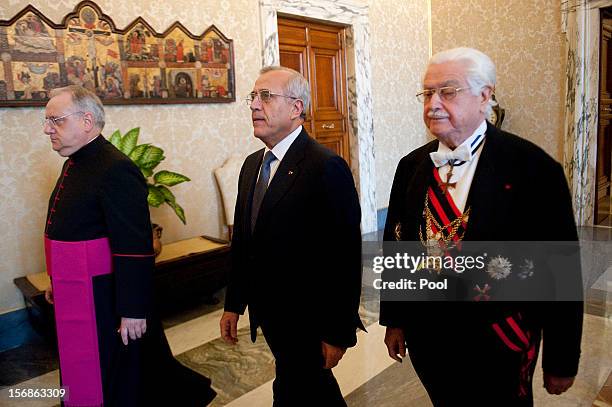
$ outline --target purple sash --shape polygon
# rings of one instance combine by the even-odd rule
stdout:
[[[65,401],[65,406],[103,406],[103,399],[93,287],[92,277],[112,273],[112,266],[110,246],[107,238],[76,242],[53,241],[45,237],[45,248],[47,272],[52,278],[53,292],[62,384],[67,390],[68,397]]]

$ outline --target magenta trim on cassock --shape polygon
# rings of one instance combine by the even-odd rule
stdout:
[[[45,248],[47,272],[52,278],[53,292],[62,384],[67,390],[68,397],[65,401],[66,406],[102,406],[103,398],[92,277],[112,273],[112,267],[110,246],[107,238],[75,242],[67,242],[51,240],[45,237]]]

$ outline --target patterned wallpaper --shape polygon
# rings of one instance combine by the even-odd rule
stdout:
[[[248,108],[240,99],[249,92],[260,68],[260,53],[258,3],[252,0],[204,0],[196,3],[186,0],[168,2],[137,0],[126,2],[98,0],[97,3],[105,13],[111,16],[118,27],[123,28],[141,14],[159,33],[178,20],[191,31],[198,34],[213,23],[228,37],[234,40],[237,102],[229,104],[146,106],[110,106],[106,108],[107,122],[104,134],[109,135],[117,128],[124,132],[135,126],[141,126],[140,142],[152,142],[164,148],[167,159],[158,167],[181,172],[190,177],[192,181],[174,188],[179,203],[184,207],[188,223],[184,227],[169,208],[152,209],[152,219],[164,226],[164,238],[167,242],[198,235],[225,236],[223,210],[213,171],[233,154],[245,155],[260,148],[260,143],[253,138]],[[0,201],[0,228],[3,238],[0,242],[0,313],[23,305],[12,280],[16,277],[44,270],[42,235],[48,197],[63,161],[50,147],[48,139],[42,132],[43,108],[0,108],[0,123],[4,139],[0,146],[0,166],[3,197]],[[79,2],[62,0],[54,2],[31,0],[32,4],[54,21],[58,21]],[[28,4],[22,0],[0,1],[0,19],[8,19]]]
[[[426,142],[425,129],[422,118],[422,106],[416,99],[415,95],[420,86],[422,74],[428,58],[428,25],[427,2],[423,0],[415,1],[370,0],[370,9],[373,105],[376,176],[376,192],[377,208],[387,208],[393,179],[398,162],[405,155]]]
[[[562,44],[560,2],[556,0],[475,0],[454,2],[451,8],[449,1],[432,0],[432,20],[433,52],[460,46],[468,46],[480,49],[491,57],[497,66],[497,101],[507,110],[503,128],[535,143],[544,149],[558,161],[562,159],[563,121],[562,111],[564,92],[563,88],[565,71]]]

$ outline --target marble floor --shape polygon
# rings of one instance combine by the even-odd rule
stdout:
[[[167,336],[173,352],[183,364],[210,377],[218,395],[212,406],[256,407],[272,406],[272,381],[274,377],[274,360],[262,337],[254,344],[249,340],[248,316],[241,317],[239,324],[239,342],[236,346],[227,345],[219,338],[218,323],[222,310],[219,305],[199,305],[164,319]],[[369,333],[358,332],[358,345],[348,351],[334,371],[349,407],[431,406],[428,396],[417,377],[408,358],[401,364],[390,359],[383,344],[384,328],[378,324],[378,302],[376,292],[365,284],[362,294],[360,313]],[[604,263],[604,271],[593,277],[591,286],[598,296],[593,307],[585,314],[582,354],[579,373],[573,387],[562,396],[551,396],[543,389],[541,366],[537,367],[534,383],[535,406],[612,406],[612,263]],[[33,347],[24,347],[0,353],[0,407],[53,407],[58,405],[58,400],[17,400],[9,398],[10,388],[57,388],[58,382],[57,359],[52,351],[39,344]],[[603,236],[611,231],[589,232],[592,239]]]

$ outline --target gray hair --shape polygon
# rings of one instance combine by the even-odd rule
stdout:
[[[259,71],[261,75],[269,72],[278,71],[282,71],[290,73],[290,77],[282,90],[288,96],[292,96],[303,101],[303,110],[301,116],[304,120],[306,117],[306,112],[308,109],[310,101],[310,87],[308,81],[298,72],[290,68],[279,66],[266,66]]]
[[[52,89],[50,93],[50,99],[62,93],[68,93],[71,95],[73,104],[81,111],[86,112],[91,112],[94,118],[95,124],[101,131],[105,125],[105,112],[101,101],[95,93],[79,85],[70,85],[68,86]]]
[[[492,60],[485,54],[477,49],[465,47],[460,47],[439,52],[432,56],[427,66],[449,62],[463,62],[467,63],[466,80],[471,89],[472,94],[477,95],[485,87],[490,87],[494,93],[496,84],[496,67]],[[493,107],[498,103],[491,97],[486,108],[486,116],[490,115]]]

